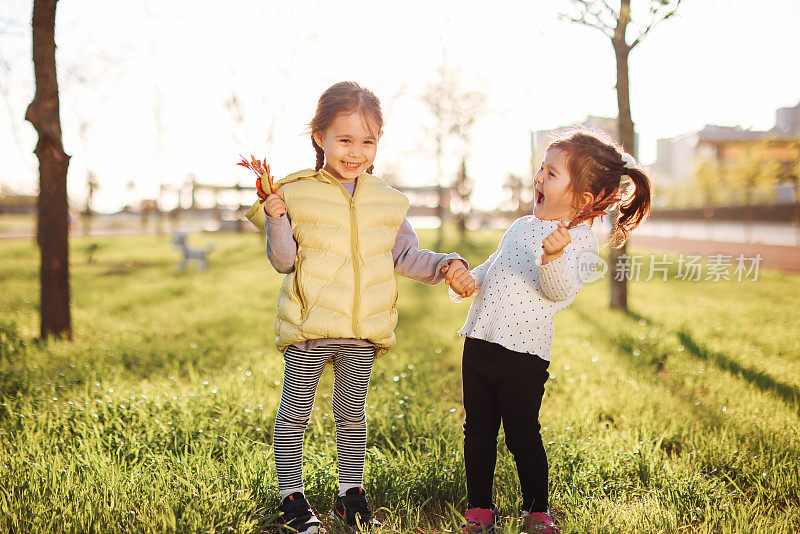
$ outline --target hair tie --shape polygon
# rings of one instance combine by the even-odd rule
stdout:
[[[629,153],[626,152],[621,154],[622,159],[624,168],[628,169],[633,170],[637,168],[637,164],[635,158]]]

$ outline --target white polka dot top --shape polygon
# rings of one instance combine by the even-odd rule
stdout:
[[[459,331],[460,335],[496,343],[511,350],[533,354],[549,361],[554,328],[553,316],[573,302],[586,277],[581,266],[593,265],[597,259],[598,245],[594,233],[588,225],[581,224],[569,230],[571,241],[560,257],[540,266],[543,240],[558,228],[558,221],[540,220],[531,215],[517,219],[506,231],[496,251],[483,263],[472,270],[478,287],[465,324]],[[451,291],[451,296],[456,302],[461,299]]]

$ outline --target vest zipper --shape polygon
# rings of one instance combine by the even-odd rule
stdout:
[[[363,175],[363,173],[357,181],[353,194],[351,196],[344,186],[337,180],[323,169],[322,172],[330,181],[339,187],[345,199],[349,201],[351,228],[351,246],[352,260],[354,272],[354,295],[352,325],[353,333],[355,338],[360,338],[358,323],[358,316],[360,307],[361,287],[361,271],[357,263],[360,256],[358,237],[358,224],[356,212],[355,200]]]
[[[360,257],[358,238],[358,224],[355,206],[355,199],[351,196],[350,201],[351,227],[351,235],[352,257],[354,272],[354,293],[353,316],[352,321],[354,336],[358,339],[360,336],[358,329],[358,317],[360,306],[361,287],[360,272],[357,262]]]

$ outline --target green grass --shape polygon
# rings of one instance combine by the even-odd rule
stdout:
[[[179,271],[169,236],[74,238],[72,242],[73,341],[38,342],[38,259],[30,239],[0,241],[0,532],[271,532],[278,500],[270,436],[282,384],[282,362],[271,340],[276,294],[281,278],[266,264],[262,237],[247,235],[193,236],[192,245],[216,241],[209,271]],[[798,427],[800,376],[797,305],[800,289],[797,276],[761,271],[758,282],[631,282],[629,315],[607,310],[607,282],[588,284],[571,308],[557,316],[551,371],[540,419],[550,462],[552,508],[567,532],[795,532],[800,530],[800,488]],[[454,512],[463,512],[465,490],[460,429],[460,340],[457,335],[468,306],[451,304],[443,286],[432,288],[402,278],[397,349],[376,363],[368,399],[369,440],[365,484],[387,532],[457,529]],[[306,439],[305,483],[310,500],[321,514],[329,514],[337,482],[330,399],[332,376],[326,371]],[[519,504],[515,469],[501,439],[495,491],[501,510],[513,517]],[[450,244],[475,263],[491,252],[500,235],[473,233],[468,244]],[[93,264],[86,265],[88,244],[99,243]],[[517,532],[509,520],[504,531]]]

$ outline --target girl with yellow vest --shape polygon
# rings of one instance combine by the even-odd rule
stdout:
[[[310,122],[311,138],[317,154],[316,169],[297,172],[278,182],[278,194],[272,194],[252,207],[246,216],[267,235],[267,258],[277,271],[286,274],[279,295],[275,328],[277,348],[283,352],[285,368],[281,399],[274,426],[274,453],[281,497],[281,532],[318,533],[323,529],[305,497],[302,476],[303,433],[308,424],[319,379],[328,360],[333,362],[334,376],[333,405],[339,468],[339,491],[334,503],[334,517],[348,525],[377,526],[362,486],[366,439],[365,402],[373,360],[389,351],[395,344],[397,286],[395,272],[432,285],[443,281],[443,269],[452,288],[464,288],[471,277],[461,256],[418,249],[419,241],[406,219],[408,198],[371,173],[383,124],[380,103],[373,93],[353,82],[341,82],[327,89],[320,98],[314,119]]]

